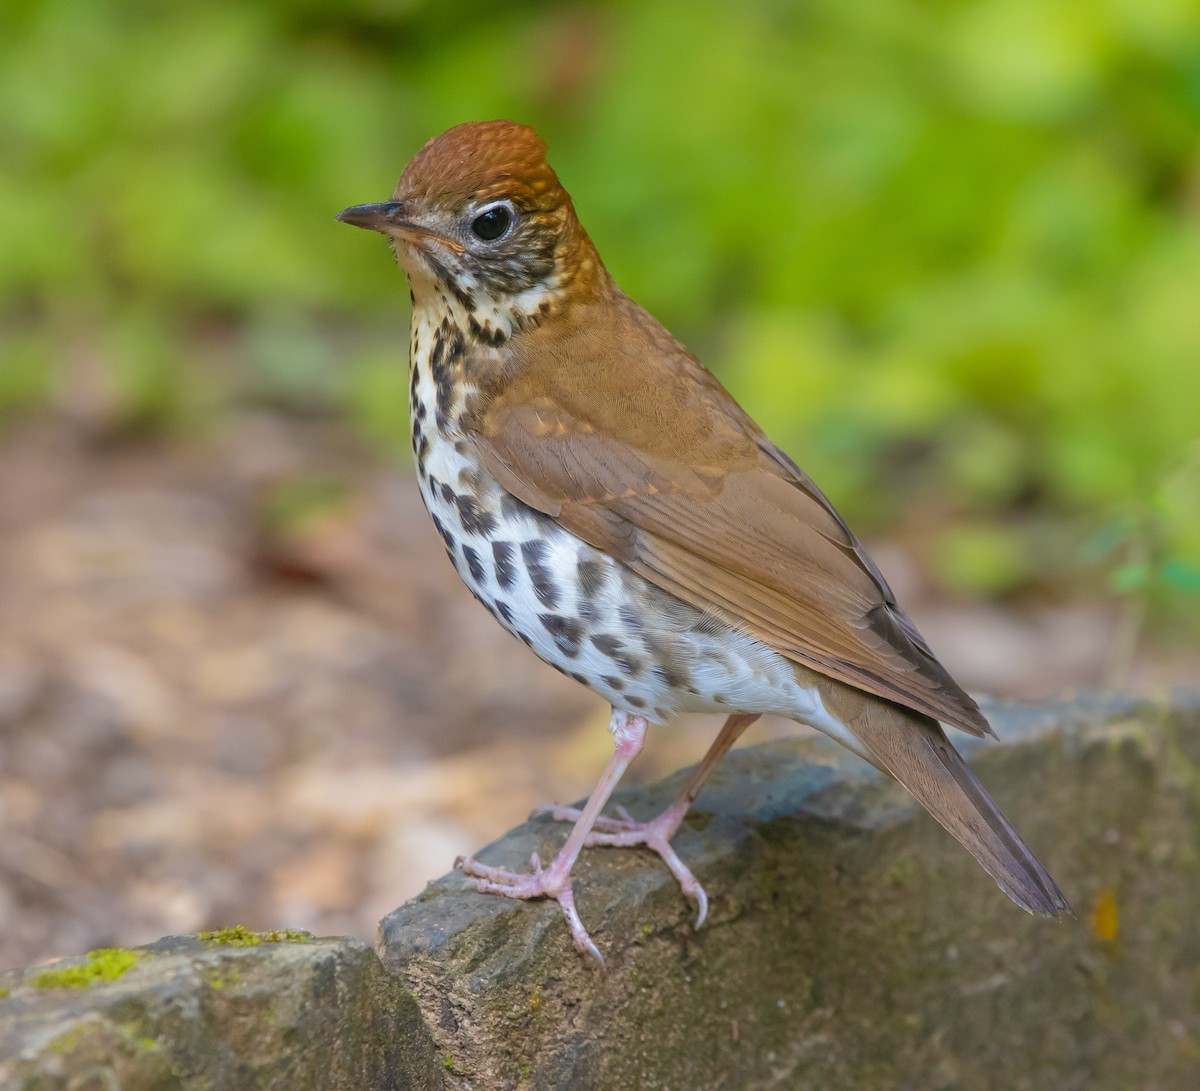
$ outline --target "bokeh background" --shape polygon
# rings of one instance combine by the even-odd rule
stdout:
[[[1082,685],[1195,685],[1200,666],[1200,8],[1186,0],[910,0],[477,4],[442,0],[92,2],[10,0],[0,11],[0,965],[231,922],[370,935],[377,917],[542,800],[584,794],[609,751],[600,702],[529,658],[461,589],[424,517],[409,474],[405,386],[407,292],[383,242],[333,222],[342,206],[387,197],[406,159],[430,136],[459,121],[503,116],[534,123],[615,277],[697,351],[860,529],[935,649],[970,688],[1030,698]],[[639,772],[650,777],[697,758],[717,725],[701,721],[657,734]]]

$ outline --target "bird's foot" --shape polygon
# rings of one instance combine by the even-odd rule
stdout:
[[[599,950],[583,926],[575,905],[569,868],[558,867],[558,857],[545,869],[535,852],[531,857],[532,872],[518,872],[483,864],[470,857],[457,857],[455,867],[461,870],[475,889],[483,893],[524,900],[543,898],[555,900],[562,910],[577,950],[592,956],[602,968],[605,962]]]
[[[587,847],[646,847],[657,854],[676,878],[684,894],[697,905],[695,928],[699,929],[705,922],[708,910],[708,900],[705,890],[688,867],[679,857],[670,843],[682,821],[687,809],[676,804],[668,808],[653,819],[643,822],[636,821],[622,805],[616,808],[619,817],[598,816],[585,842]],[[556,821],[576,821],[579,816],[579,809],[562,806],[551,805],[538,809],[535,813],[548,815]]]

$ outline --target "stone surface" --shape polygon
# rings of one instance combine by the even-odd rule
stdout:
[[[0,1088],[22,1091],[265,1088],[767,1089],[1162,1089],[1193,1086],[1200,1063],[1200,755],[1200,695],[1180,695],[1162,705],[1093,697],[1053,706],[986,708],[1004,743],[973,747],[980,775],[1073,900],[1080,919],[1060,924],[1029,918],[1008,902],[968,855],[891,784],[835,745],[811,738],[736,751],[722,764],[675,843],[713,899],[709,924],[697,934],[690,926],[690,908],[658,860],[645,852],[586,851],[576,874],[579,910],[608,960],[603,974],[574,951],[556,907],[480,896],[450,874],[382,921],[378,954],[346,938],[225,947],[182,936],[160,941],[122,976],[78,989],[37,988],[39,969],[0,975]],[[534,849],[549,857],[566,828],[538,817],[482,852],[483,859],[521,867]],[[638,816],[650,815],[672,797],[678,778],[618,796]]]
[[[603,975],[574,952],[556,907],[479,897],[450,875],[383,921],[380,955],[415,991],[456,1088],[897,1088],[1166,1089],[1193,1085],[1200,1063],[1200,860],[1200,701],[1180,696],[1173,710],[1097,699],[1050,707],[991,706],[987,711],[1005,744],[974,747],[979,774],[1072,899],[1080,919],[1060,924],[1030,918],[1010,904],[968,855],[890,783],[843,751],[819,738],[735,751],[722,765],[675,844],[711,894],[710,924],[692,932],[688,907],[666,871],[650,854],[585,851],[575,885],[580,912],[608,961]],[[488,862],[521,867],[534,849],[548,857],[564,835],[556,823],[537,818],[480,854]],[[621,796],[636,817],[648,816],[672,797],[670,782]]]
[[[138,964],[117,979],[79,988],[37,987],[40,974],[55,980],[63,968],[86,964],[84,959],[65,960],[37,970],[0,974],[0,1087],[6,1091],[231,1091],[243,1088],[276,1088],[289,1091],[382,1091],[398,1087],[440,1088],[443,1080],[418,1008],[402,982],[384,971],[369,946],[342,938],[235,946],[189,937],[168,937],[151,946],[135,949]]]

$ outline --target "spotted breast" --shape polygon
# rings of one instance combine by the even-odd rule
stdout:
[[[510,494],[487,472],[463,426],[464,409],[476,391],[468,376],[498,363],[496,359],[471,360],[472,352],[498,355],[505,335],[493,326],[486,338],[463,336],[472,318],[437,291],[428,307],[416,299],[410,350],[410,421],[421,494],[449,557],[466,586],[498,621],[552,667],[595,690],[615,707],[660,723],[683,711],[715,713],[772,709],[808,720],[825,718],[815,689],[801,684],[794,664],[758,640],[660,590]]]

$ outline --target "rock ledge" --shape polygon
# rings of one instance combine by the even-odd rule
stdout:
[[[1011,905],[965,853],[894,786],[830,742],[806,739],[739,750],[727,758],[676,842],[713,899],[708,926],[694,933],[688,906],[663,867],[649,854],[588,851],[577,870],[577,902],[609,965],[602,975],[574,952],[556,907],[481,897],[449,874],[381,922],[378,955],[356,940],[275,933],[239,944],[236,936],[168,937],[148,947],[0,974],[0,1087],[34,1091],[194,1089],[575,1088],[1170,1088],[1189,1084],[1200,1054],[1200,825],[1200,694],[1179,694],[1161,704],[1094,696],[1054,705],[986,707],[1004,745],[966,745],[982,778],[1075,903],[1080,920],[1059,925],[1029,918]],[[548,858],[564,834],[561,826],[539,817],[481,852],[483,859],[519,867],[535,849]],[[680,776],[618,796],[635,815],[649,815],[670,800]]]

